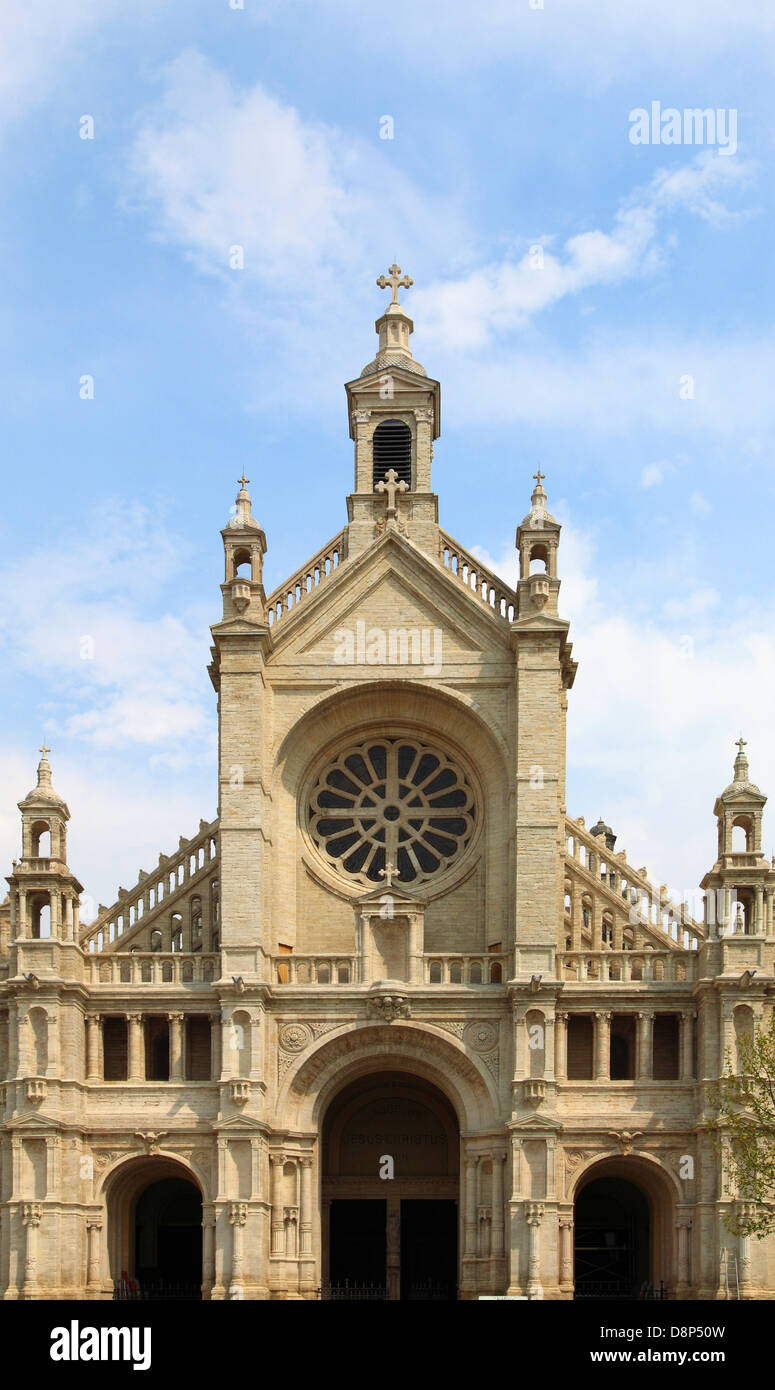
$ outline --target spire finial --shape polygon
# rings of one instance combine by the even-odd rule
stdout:
[[[532,475],[540,487],[542,481],[546,475],[541,471],[539,465],[538,471],[533,475]]]
[[[738,750],[734,766],[734,781],[748,781],[749,766],[747,757],[743,750],[747,746],[747,742],[742,736],[735,742]]]
[[[50,750],[45,742],[39,750],[42,755],[38,766],[37,775],[37,783],[38,787],[51,787],[51,769],[46,756]]]
[[[377,286],[383,289],[390,287],[392,292],[391,305],[398,305],[398,287],[410,288],[415,281],[408,275],[402,276],[401,266],[394,262],[389,268],[388,277],[383,274],[376,281]]]
[[[238,478],[238,482],[239,482],[243,491],[247,489],[247,484],[249,483],[250,479],[246,477],[243,472],[243,475]]]

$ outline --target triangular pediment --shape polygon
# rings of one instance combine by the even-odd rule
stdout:
[[[508,1127],[512,1132],[527,1133],[542,1133],[551,1132],[556,1134],[563,1130],[564,1126],[558,1121],[548,1117],[541,1117],[537,1115],[531,1115],[526,1118],[511,1122]]]
[[[17,1131],[39,1132],[44,1130],[48,1132],[59,1129],[59,1121],[38,1112],[24,1114],[10,1120],[5,1126],[6,1131]]]
[[[444,569],[399,534],[389,531],[367,551],[339,571],[273,630],[275,659],[296,665],[322,667],[332,678],[342,678],[355,666],[366,672],[370,666],[376,673],[430,678],[458,665],[467,668],[510,661],[510,627]]]
[[[223,1121],[219,1121],[212,1126],[213,1130],[217,1133],[229,1132],[227,1133],[241,1132],[254,1134],[262,1127],[255,1121],[251,1121],[240,1115],[238,1115]]]

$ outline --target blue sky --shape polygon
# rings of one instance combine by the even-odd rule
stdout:
[[[644,0],[488,0],[370,7],[344,0],[243,1],[159,0],[5,0],[0,68],[0,153],[5,209],[0,235],[4,505],[0,519],[1,850],[6,863],[18,852],[18,799],[32,786],[38,745],[47,737],[56,786],[71,805],[70,861],[94,902],[107,902],[216,810],[215,700],[206,674],[210,623],[219,619],[222,527],[244,469],[269,546],[264,575],[270,589],[341,528],[353,475],[343,387],[374,354],[373,324],[385,299],[373,282],[395,257],[416,282],[404,299],[415,320],[414,354],[442,384],[442,432],[433,465],[443,527],[513,580],[513,540],[540,461],[552,510],[563,522],[561,604],[580,664],[568,719],[568,812],[609,820],[633,863],[687,896],[714,857],[713,799],[730,778],[735,738],[745,732],[755,781],[775,792],[775,737],[770,712],[775,660],[771,564],[773,497],[772,173],[775,12],[753,0]],[[735,113],[738,146],[631,143],[630,112],[652,104]],[[244,247],[244,269],[229,268],[230,246]],[[765,848],[775,849],[775,823],[765,815]],[[94,377],[94,400],[78,394],[84,374]],[[93,117],[94,139],[81,139],[83,116]]]

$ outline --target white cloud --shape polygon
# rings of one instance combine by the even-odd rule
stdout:
[[[205,672],[207,657],[207,622],[213,615],[187,609],[150,615],[163,599],[165,587],[178,579],[187,558],[186,545],[149,508],[112,503],[95,510],[82,532],[61,538],[54,566],[46,550],[29,552],[0,571],[0,626],[10,667],[39,679],[42,690],[50,690],[46,730],[103,748],[140,746],[156,758],[178,760],[183,746],[195,762],[212,744],[212,701]]]
[[[54,787],[66,801],[71,814],[68,831],[68,864],[84,885],[82,920],[92,920],[99,903],[113,903],[119,886],[132,887],[140,868],[150,872],[158,862],[159,852],[170,854],[177,850],[179,835],[192,836],[197,832],[200,817],[209,820],[215,816],[216,790],[215,764],[184,779],[153,769],[142,761],[116,760],[102,753],[55,749],[49,756]],[[0,745],[0,782],[7,791],[0,808],[0,859],[5,874],[21,849],[21,817],[15,805],[35,784],[35,761],[15,749]]]
[[[716,860],[714,799],[731,779],[735,740],[742,728],[748,741],[752,778],[765,790],[775,791],[775,737],[767,695],[775,680],[775,603],[745,602],[720,625],[714,617],[721,598],[713,588],[701,585],[685,599],[664,603],[661,623],[640,614],[626,591],[600,590],[595,578],[595,538],[565,522],[559,551],[560,613],[571,620],[570,636],[579,668],[568,708],[568,813],[595,820],[601,811],[619,837],[617,846],[637,868],[645,863],[655,884],[666,882],[677,898],[692,894],[697,907],[699,878]],[[493,570],[514,582],[516,573],[512,549],[499,562],[480,549],[476,552]],[[669,554],[653,553],[649,561],[655,582],[671,563]],[[765,822],[765,851],[775,847],[775,824],[771,815]]]
[[[661,484],[664,479],[664,474],[662,465],[658,464],[652,464],[643,468],[640,477],[640,486],[645,489]]]
[[[496,352],[478,359],[438,351],[434,358],[434,373],[444,379],[447,421],[454,426],[480,423],[492,426],[520,423],[553,429],[570,428],[600,435],[632,437],[634,433],[649,430],[669,431],[675,438],[689,440],[712,436],[738,447],[742,435],[768,451],[775,422],[775,399],[769,386],[775,373],[775,343],[770,336],[704,336],[609,331],[591,336],[579,347],[554,346],[543,339],[525,350]],[[694,399],[681,399],[681,380],[688,374],[694,378]]]
[[[719,53],[727,61],[732,49],[755,42],[757,56],[768,66],[772,61],[772,45],[766,41],[775,35],[775,13],[759,0],[739,0],[732,14],[727,0],[628,0],[565,0],[559,5],[546,0],[543,8],[534,8],[525,0],[482,0],[473,9],[470,0],[445,0],[442,23],[436,6],[416,4],[416,0],[393,0],[389,41],[391,50],[424,71],[431,53],[434,67],[471,69],[472,65],[515,58],[530,68],[538,63],[576,88],[607,84],[625,68],[630,73],[657,62],[660,75],[671,72],[685,79],[686,71]],[[329,11],[332,23],[344,26],[350,45],[356,35],[362,44],[386,46],[383,11],[352,0],[315,0],[314,12]],[[272,12],[266,3],[262,12]]]
[[[399,245],[433,245],[439,219],[453,238],[458,218],[451,198],[430,199],[407,178],[381,146],[375,121],[373,141],[353,139],[334,127],[308,119],[257,84],[243,89],[195,50],[187,50],[160,72],[163,86],[161,103],[145,117],[132,154],[132,198],[150,211],[159,235],[182,245],[200,269],[221,275],[239,291],[242,279],[260,282],[266,295],[282,298],[282,310],[287,317],[289,296],[319,308],[336,308],[336,325],[364,264],[376,279],[375,247],[388,247],[391,259]],[[244,248],[244,271],[229,269],[229,249],[234,246]]]
[[[529,248],[519,261],[504,260],[473,270],[457,280],[439,281],[415,292],[412,309],[422,324],[423,334],[432,342],[468,351],[482,349],[500,334],[525,328],[535,316],[565,297],[595,286],[614,283],[651,272],[662,263],[664,252],[657,239],[660,217],[683,210],[716,222],[729,215],[716,194],[743,185],[752,173],[752,164],[704,150],[685,168],[658,171],[647,187],[628,196],[617,211],[611,232],[596,230],[575,235],[566,240],[561,256]]]
[[[696,515],[704,516],[711,513],[712,507],[709,501],[700,493],[696,491],[690,495],[689,503],[692,510]]]
[[[2,42],[0,46],[0,129],[22,116],[36,104],[45,100],[56,90],[73,61],[81,59],[87,42],[98,31],[126,14],[126,6],[119,0],[2,0]],[[132,23],[144,22],[155,0],[132,0]],[[82,104],[75,110],[73,133],[77,139],[77,121],[82,114],[95,114]],[[88,93],[93,83],[82,84],[83,101],[88,101]]]

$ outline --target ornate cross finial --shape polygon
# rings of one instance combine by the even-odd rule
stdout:
[[[246,488],[250,480],[243,474],[238,480],[243,490]]]
[[[739,755],[743,755],[743,748],[747,745],[747,741],[742,738],[742,735],[736,742],[739,751]]]
[[[392,887],[393,879],[400,877],[400,873],[394,866],[390,860],[388,860],[385,867],[379,870],[379,876],[384,877],[388,888]]]
[[[395,469],[391,468],[385,473],[385,481],[378,482],[375,486],[375,491],[387,494],[387,516],[393,516],[396,512],[396,493],[402,493],[408,490],[408,486],[404,480],[398,480],[398,475]]]
[[[376,282],[379,287],[383,289],[390,287],[392,292],[392,297],[391,304],[398,304],[398,291],[399,287],[410,288],[414,282],[412,278],[408,275],[402,277],[401,267],[394,262],[389,269],[389,274],[386,278],[384,274],[379,277]]]
[[[539,468],[536,474],[532,475],[537,482],[539,486],[546,475],[542,473],[539,466]]]
[[[49,747],[45,745],[45,741],[44,744],[39,750],[44,758],[50,750],[51,751]]]

